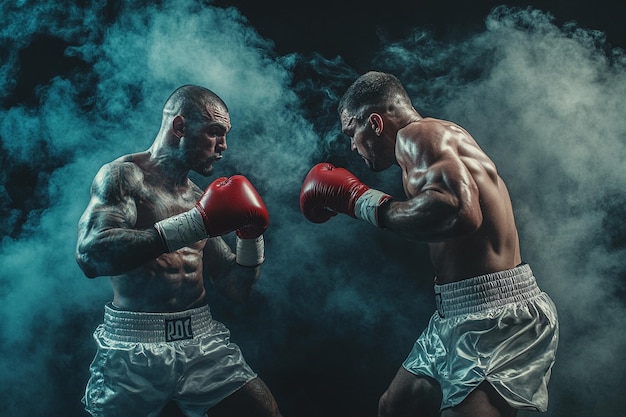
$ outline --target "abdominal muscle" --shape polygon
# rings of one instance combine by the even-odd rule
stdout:
[[[518,249],[513,247],[499,250],[483,237],[475,236],[481,232],[477,232],[469,237],[455,239],[443,242],[429,244],[431,260],[434,267],[438,285],[458,281],[468,278],[511,269],[518,265],[521,261]]]
[[[114,292],[113,305],[117,308],[124,310],[148,312],[174,312],[196,307],[205,303],[205,291],[203,279],[203,254],[204,240],[191,247],[186,247],[172,253],[167,253],[126,274],[111,277],[112,286]]]

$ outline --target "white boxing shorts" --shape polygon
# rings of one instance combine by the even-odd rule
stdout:
[[[523,263],[516,268],[441,285],[435,285],[437,310],[430,319],[429,324],[417,340],[402,366],[410,372],[418,376],[428,376],[438,381],[443,392],[441,410],[458,405],[483,381],[488,381],[513,408],[540,411],[547,411],[548,399],[547,388],[555,358],[559,335],[558,317],[555,306],[549,296],[538,288],[530,266]]]
[[[229,342],[230,332],[222,323],[213,320],[208,305],[176,313],[149,313],[118,310],[108,303],[105,307],[104,322],[95,329],[94,338],[97,344],[97,351],[90,368],[91,376],[87,384],[85,395],[82,400],[86,409],[92,416],[113,417],[156,417],[169,400],[174,400],[187,417],[201,417],[209,409],[257,376],[246,363],[238,346]]]

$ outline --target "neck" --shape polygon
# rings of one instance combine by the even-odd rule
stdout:
[[[405,127],[412,123],[419,121],[422,119],[423,119],[421,115],[414,110],[411,113],[407,114],[406,120],[406,124],[402,127]]]
[[[155,142],[149,150],[148,148],[148,155],[150,168],[159,180],[164,182],[169,185],[174,186],[183,186],[187,185],[188,179],[189,169],[182,164],[176,154],[176,149],[167,147],[160,146]]]

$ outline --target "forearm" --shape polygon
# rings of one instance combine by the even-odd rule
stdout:
[[[260,267],[243,267],[235,263],[234,263],[227,273],[216,279],[217,278],[212,279],[211,281],[216,289],[221,294],[230,300],[236,302],[242,302],[247,300],[251,294],[254,284],[258,281],[260,274]]]
[[[76,260],[86,276],[90,277],[118,275],[138,267],[156,258],[165,252],[165,247],[161,238],[155,228],[145,230],[111,229],[99,232],[93,237],[80,241],[77,247]]]
[[[237,257],[230,247],[223,239],[218,237],[218,238],[209,239],[205,248],[205,254],[204,273],[219,293],[231,300],[237,302],[245,301],[249,296],[255,283],[258,281],[260,274],[260,265],[254,266],[243,266],[237,263]]]
[[[458,207],[449,203],[435,199],[425,193],[406,201],[390,201],[380,207],[378,212],[380,226],[410,240],[425,242],[436,242],[459,236],[464,233]]]

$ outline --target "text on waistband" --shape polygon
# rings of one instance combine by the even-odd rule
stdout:
[[[165,327],[166,341],[169,342],[188,339],[192,339],[193,335],[191,323],[191,316],[186,316],[188,317],[184,317],[173,319],[165,319]]]

